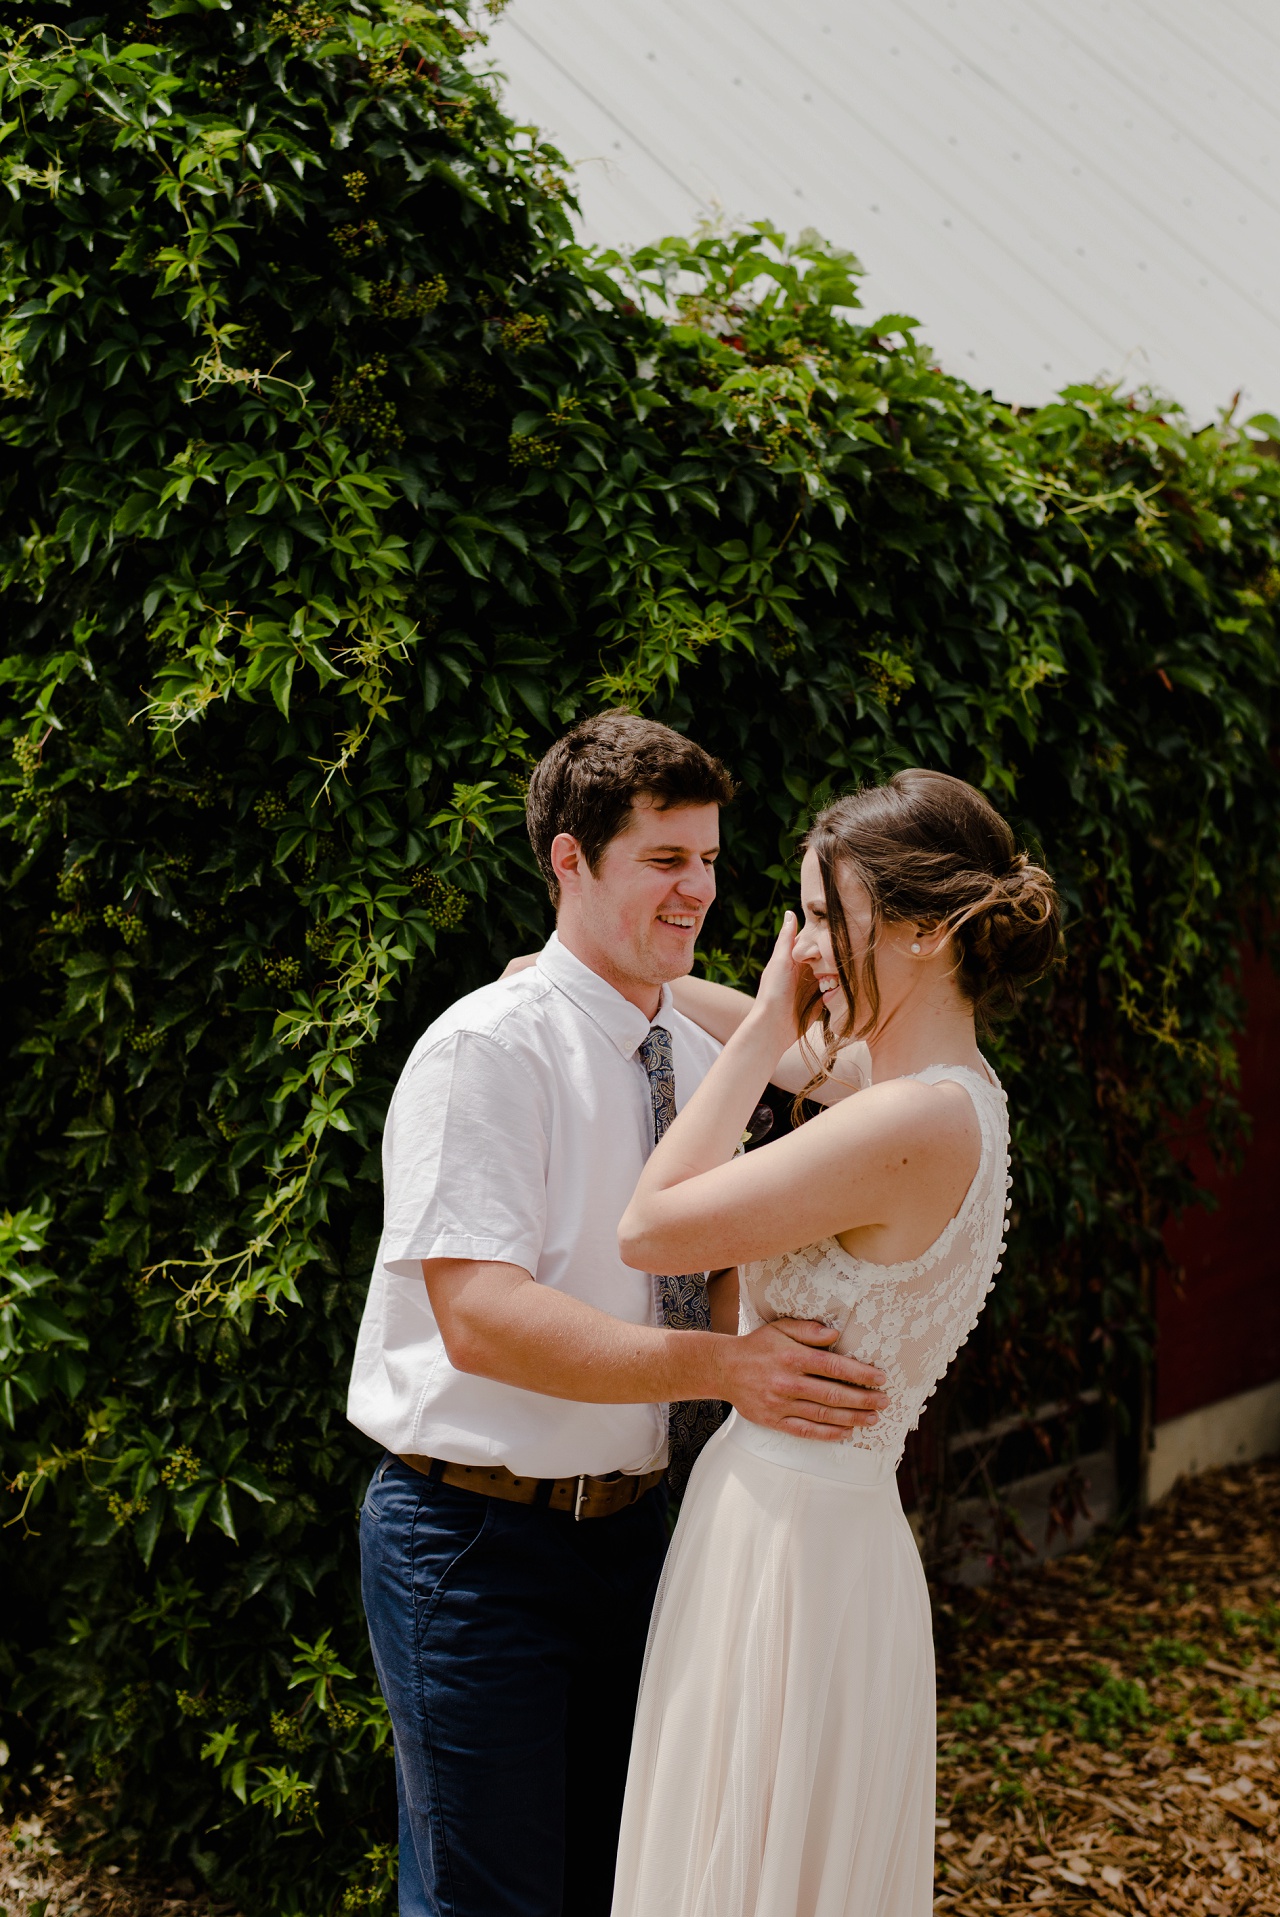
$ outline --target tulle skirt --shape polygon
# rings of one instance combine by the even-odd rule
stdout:
[[[935,1683],[928,1598],[918,1553],[899,1500],[891,1461],[875,1453],[775,1437],[733,1417],[707,1446],[692,1475],[656,1602],[641,1686],[621,1831],[612,1917],[925,1917],[931,1912],[935,1795]]]

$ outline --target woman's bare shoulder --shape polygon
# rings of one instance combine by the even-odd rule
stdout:
[[[865,1087],[857,1096],[836,1102],[811,1122],[833,1128],[838,1126],[849,1135],[850,1143],[882,1138],[886,1145],[897,1143],[917,1149],[952,1149],[980,1143],[980,1125],[973,1101],[963,1085],[954,1080],[929,1081],[905,1076],[875,1082]]]

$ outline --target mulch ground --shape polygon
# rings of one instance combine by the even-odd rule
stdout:
[[[939,1819],[935,1911],[970,1917],[988,1913],[1207,1913],[1212,1917],[1260,1917],[1280,1912],[1280,1460],[1206,1475],[1177,1488],[1135,1535],[1063,1559],[939,1616]]]
[[[939,1820],[935,1911],[977,1917],[991,1913],[1151,1913],[1153,1917],[1280,1917],[1280,1459],[1207,1476],[1177,1488],[1136,1534],[1080,1552],[955,1605],[939,1600]],[[186,1884],[171,1886],[76,1861],[77,1806],[68,1780],[21,1785],[7,1797],[8,1829],[0,1832],[0,1917],[213,1917],[217,1910]]]
[[[212,1903],[190,1882],[165,1882],[130,1873],[115,1864],[94,1863],[76,1856],[87,1825],[102,1826],[77,1797],[70,1778],[40,1775],[20,1785],[4,1801],[9,1824],[0,1830],[0,1917],[230,1917],[231,1906]],[[15,1798],[26,1805],[14,1815]]]

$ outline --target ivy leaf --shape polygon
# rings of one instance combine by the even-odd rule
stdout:
[[[192,1192],[219,1158],[219,1149],[210,1139],[185,1140],[170,1159],[169,1168],[173,1173],[175,1191],[184,1194]]]
[[[261,544],[268,559],[273,566],[277,574],[284,572],[290,564],[293,550],[293,537],[287,527],[276,525],[268,528],[261,536]]]

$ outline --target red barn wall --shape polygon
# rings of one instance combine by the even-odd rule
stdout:
[[[1251,953],[1243,961],[1243,983],[1248,1004],[1247,1026],[1240,1048],[1242,1101],[1252,1120],[1252,1135],[1240,1171],[1224,1176],[1214,1170],[1204,1140],[1194,1140],[1190,1159],[1200,1180],[1219,1200],[1215,1213],[1198,1206],[1169,1226],[1164,1237],[1171,1261],[1184,1272],[1180,1284],[1171,1272],[1162,1273],[1158,1288],[1155,1417],[1157,1424],[1280,1378],[1280,1050],[1280,980],[1266,961]]]

